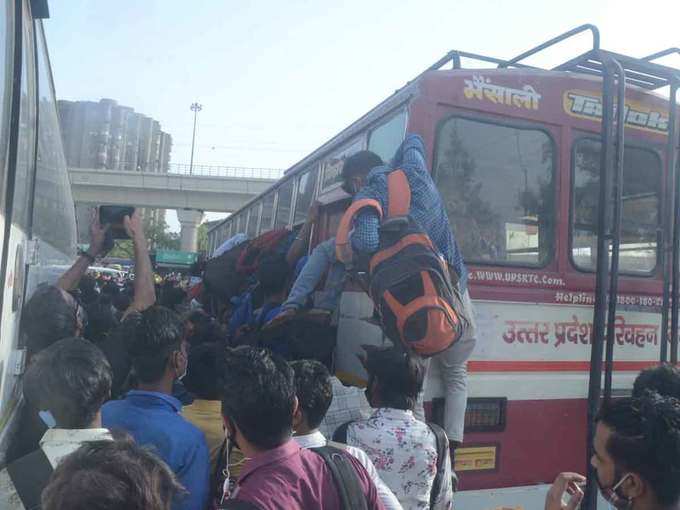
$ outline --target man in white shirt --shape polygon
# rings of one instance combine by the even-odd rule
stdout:
[[[381,478],[397,497],[405,510],[426,509],[451,509],[453,495],[451,465],[447,439],[443,430],[438,429],[442,440],[438,441],[434,427],[416,419],[413,412],[418,396],[422,389],[425,370],[425,364],[407,355],[400,349],[369,349],[364,363],[369,376],[367,396],[374,411],[369,419],[351,423],[346,426],[346,444],[360,448],[371,458]]]
[[[333,399],[333,391],[331,383],[331,377],[326,367],[319,362],[311,360],[303,360],[291,362],[295,375],[295,381],[298,406],[293,418],[294,438],[301,448],[316,448],[326,446],[328,442],[326,438],[319,430],[319,426]],[[334,446],[343,449],[358,460],[363,466],[377,488],[378,495],[386,510],[401,510],[402,506],[392,492],[381,479],[375,467],[368,456],[360,449],[337,443],[329,443]]]
[[[110,395],[112,379],[111,369],[103,353],[94,344],[84,339],[75,337],[61,340],[37,354],[24,377],[24,394],[27,401],[40,411],[41,417],[49,428],[40,441],[41,448],[11,463],[0,472],[0,508],[10,510],[25,510],[40,502],[40,494],[53,470],[62,459],[76,450],[86,441],[112,440],[109,430],[102,428],[100,408]]]
[[[372,409],[366,398],[364,389],[353,386],[346,386],[335,376],[330,377],[332,389],[332,401],[319,427],[320,432],[327,437],[332,437],[336,429],[342,424],[352,421],[367,419],[372,413]]]

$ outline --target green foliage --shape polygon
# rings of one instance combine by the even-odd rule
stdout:
[[[197,230],[197,235],[198,251],[205,253],[208,248],[208,227],[207,223],[202,223]]]

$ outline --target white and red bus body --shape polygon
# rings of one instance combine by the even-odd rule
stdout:
[[[210,245],[214,247],[238,231],[253,236],[276,226],[296,224],[303,220],[312,195],[324,204],[321,224],[314,233],[313,245],[333,235],[349,199],[340,189],[338,177],[343,157],[362,149],[372,149],[388,160],[407,132],[419,133],[425,141],[426,155],[469,269],[469,290],[476,309],[477,345],[469,364],[469,398],[464,446],[457,453],[456,467],[461,481],[456,505],[465,509],[529,508],[542,503],[546,486],[560,470],[584,471],[586,460],[587,416],[586,410],[594,299],[596,176],[601,121],[601,80],[587,75],[525,69],[429,70],[293,167],[276,185],[209,232]],[[657,233],[666,172],[665,149],[668,126],[668,102],[661,96],[628,86],[623,219],[613,387],[616,393],[629,392],[638,371],[659,362],[661,293],[664,276],[658,262]],[[374,310],[368,297],[358,289],[346,289],[341,298],[336,362],[338,374],[347,381],[362,383],[364,375],[355,357],[362,344],[384,342],[380,330],[366,320]],[[426,405],[436,416],[437,400],[444,395],[436,373],[429,373],[426,385]],[[311,197],[303,180],[314,180]]]

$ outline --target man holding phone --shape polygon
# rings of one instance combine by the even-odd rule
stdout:
[[[22,313],[22,333],[25,337],[27,349],[27,366],[31,363],[33,356],[63,338],[82,336],[85,328],[86,316],[84,309],[71,293],[78,287],[80,280],[97,257],[105,254],[111,248],[106,246],[107,232],[110,227],[100,222],[99,210],[94,210],[90,227],[90,244],[87,251],[81,251],[73,265],[52,285],[45,283],[40,285],[24,305]],[[136,273],[133,302],[125,312],[124,317],[135,311],[142,311],[155,303],[155,292],[152,269],[141,217],[138,211],[134,211],[131,216],[125,216],[122,221],[125,230],[132,240],[134,246]],[[11,462],[35,450],[46,429],[45,425],[38,417],[38,411],[27,405],[22,408],[17,434],[9,446],[6,461]],[[126,376],[127,354],[119,349],[117,341],[99,343],[113,369],[114,385],[121,385]]]

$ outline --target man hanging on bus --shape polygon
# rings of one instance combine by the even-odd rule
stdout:
[[[454,238],[442,199],[427,168],[424,143],[420,135],[408,134],[390,163],[386,165],[376,153],[362,150],[346,159],[342,168],[343,190],[352,196],[353,202],[362,199],[372,199],[379,202],[383,210],[387,212],[387,176],[393,169],[402,169],[406,175],[411,192],[410,215],[428,235],[439,253],[444,257],[459,288],[470,323],[459,340],[450,348],[434,357],[432,362],[438,366],[446,392],[444,426],[450,440],[455,447],[463,441],[464,418],[467,399],[467,361],[475,346],[475,327],[472,306],[467,288],[467,271],[459,248]],[[335,256],[335,240],[331,239],[318,245],[313,251],[292,288],[288,298],[282,306],[282,320],[303,306],[324,275],[328,272],[323,300],[316,303],[318,307],[333,311],[337,305],[344,283],[344,268]],[[350,239],[354,253],[369,254],[378,251],[380,238],[380,218],[374,209],[366,208],[358,213]]]

